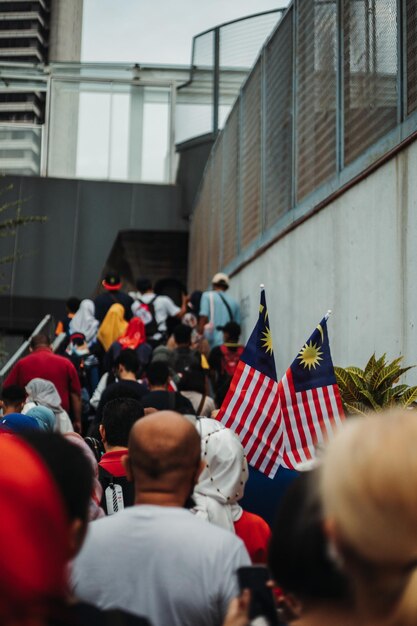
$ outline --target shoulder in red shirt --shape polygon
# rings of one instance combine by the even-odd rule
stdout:
[[[267,560],[268,545],[271,537],[271,531],[264,519],[257,515],[243,510],[241,518],[234,523],[236,535],[243,541],[251,559],[253,564],[265,564]]]

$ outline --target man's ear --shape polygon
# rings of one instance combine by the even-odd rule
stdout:
[[[132,482],[134,481],[133,474],[131,466],[131,464],[129,456],[127,454],[121,457],[121,462],[125,470],[128,481]]]
[[[106,432],[104,427],[101,423],[99,426],[99,431],[102,442],[105,443],[106,439]]]
[[[71,523],[69,529],[69,552],[70,550],[69,560],[73,559],[79,552],[84,542],[88,526],[87,521],[84,521],[79,518],[75,518]]]

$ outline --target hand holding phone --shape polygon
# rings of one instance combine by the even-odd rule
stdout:
[[[251,598],[249,615],[251,619],[261,616],[265,617],[270,626],[278,626],[277,610],[271,588],[266,585],[271,578],[267,568],[263,566],[240,567],[237,572],[240,590],[249,589],[251,593]]]

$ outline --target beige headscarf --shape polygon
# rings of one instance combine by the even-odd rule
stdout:
[[[115,303],[109,309],[100,326],[97,334],[97,338],[100,342],[105,350],[106,351],[109,349],[113,342],[117,340],[125,331],[128,325],[127,321],[124,318],[124,309],[121,304]]]

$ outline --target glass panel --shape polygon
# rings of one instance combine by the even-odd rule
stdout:
[[[142,157],[142,173],[141,180],[152,182],[165,182],[169,180],[169,169],[170,165],[169,160],[169,136],[170,102],[168,90],[145,87],[144,118],[143,124]],[[137,136],[135,140],[140,141],[140,136]]]
[[[170,174],[170,87],[133,86],[126,83],[53,81],[51,111],[50,156],[48,172],[52,176],[71,177],[141,182],[139,181],[168,182]],[[71,128],[68,121],[61,120],[71,119]]]

